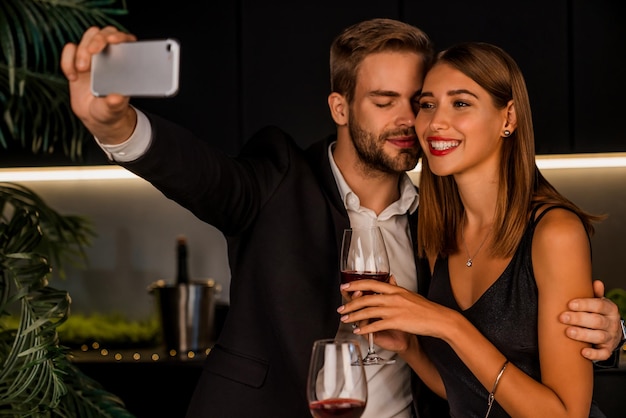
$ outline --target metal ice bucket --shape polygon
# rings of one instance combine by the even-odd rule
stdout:
[[[147,289],[154,294],[162,330],[163,341],[167,350],[175,350],[179,353],[194,352],[199,352],[210,348],[214,340],[215,327],[216,286],[213,279],[202,281],[193,281],[187,284],[167,284],[161,280],[154,283]]]

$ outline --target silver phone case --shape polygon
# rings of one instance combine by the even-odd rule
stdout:
[[[161,40],[147,40],[108,45],[101,53],[92,56],[91,71],[91,91],[96,96],[105,96],[112,93],[136,97],[171,97],[178,93],[179,85],[180,45],[176,39],[163,39]]]

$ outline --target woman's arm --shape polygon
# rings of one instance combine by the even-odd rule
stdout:
[[[539,352],[541,364],[542,382],[538,382],[512,364],[508,364],[500,379],[495,396],[496,400],[511,416],[588,417],[592,395],[593,381],[593,364],[580,355],[581,350],[589,345],[569,339],[565,334],[565,325],[558,321],[558,316],[572,298],[590,297],[593,293],[591,282],[591,267],[589,241],[580,220],[571,212],[556,209],[547,214],[537,228],[533,244],[533,263],[539,294]],[[342,287],[343,290],[371,290],[379,294],[357,298],[340,308],[344,323],[376,318],[380,319],[356,329],[356,335],[385,330],[398,330],[413,334],[433,336],[445,340],[490,393],[507,358],[468,321],[461,314],[399,287],[371,281],[356,281]],[[417,355],[414,348],[406,358],[419,375],[425,368],[427,363]]]

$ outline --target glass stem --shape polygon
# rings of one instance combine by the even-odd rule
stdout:
[[[369,345],[368,354],[375,354],[374,341],[374,337],[373,333],[369,333],[368,335]]]

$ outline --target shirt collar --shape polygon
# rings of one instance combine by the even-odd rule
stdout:
[[[414,213],[419,204],[419,195],[415,187],[408,174],[404,173],[400,179],[400,198],[385,210],[396,207],[398,213]],[[347,209],[356,210],[360,207],[360,198],[354,193],[346,182],[335,162],[333,157],[332,150],[334,148],[336,141],[330,144],[328,150],[328,155],[332,172],[336,181],[340,194]]]

